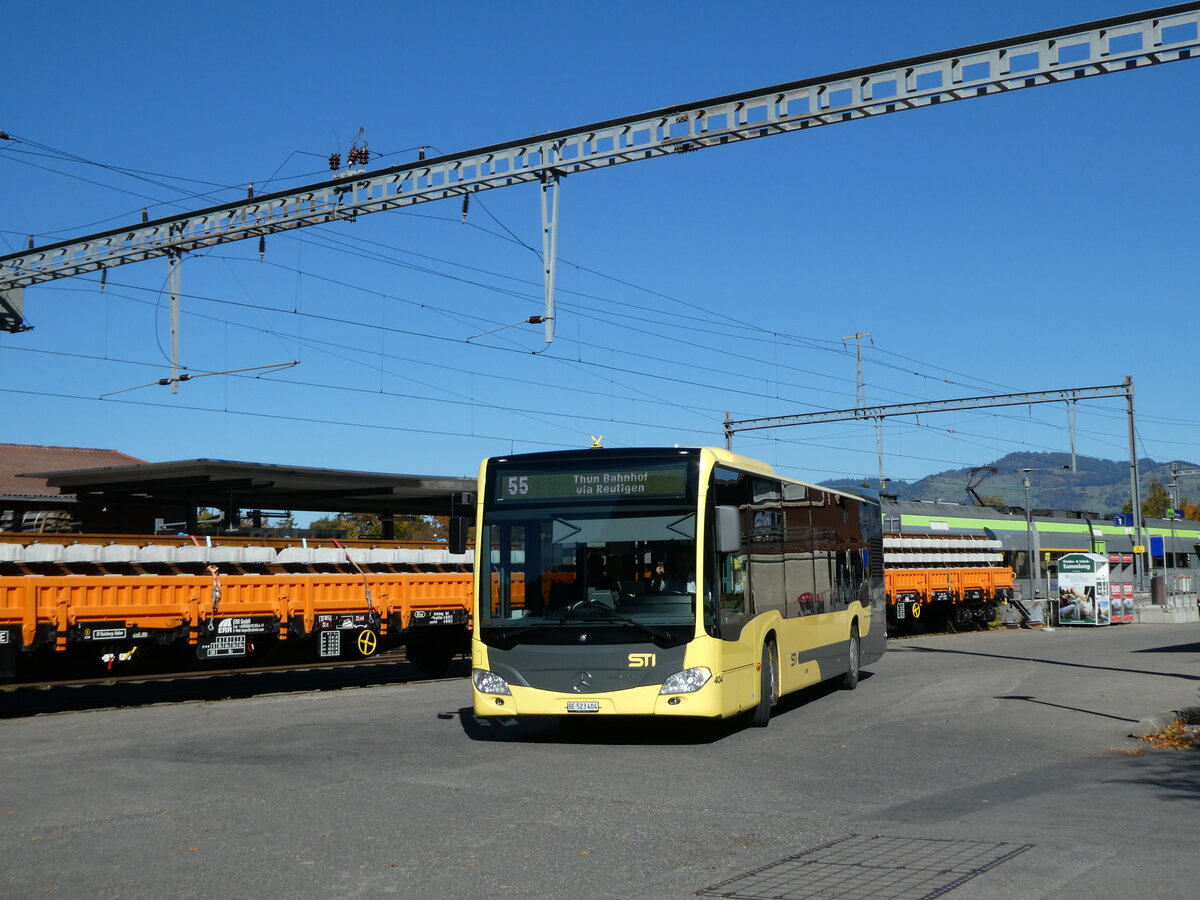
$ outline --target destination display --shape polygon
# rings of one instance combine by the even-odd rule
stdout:
[[[495,500],[558,500],[685,497],[689,467],[685,464],[672,463],[658,466],[648,465],[548,471],[525,471],[507,467],[498,471],[495,486]]]

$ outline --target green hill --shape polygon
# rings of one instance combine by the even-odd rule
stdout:
[[[1119,511],[1130,501],[1129,461],[1114,461],[1079,455],[1072,470],[1070,454],[1058,452],[1016,452],[986,464],[998,471],[978,472],[972,481],[976,492],[987,501],[1019,507],[1025,507],[1024,476],[1030,479],[1029,503],[1033,509],[1087,510],[1106,516]],[[974,502],[965,489],[972,473],[970,467],[936,473],[914,482],[895,481],[888,484],[886,492],[907,500],[941,500],[970,504]],[[1139,460],[1140,489],[1143,501],[1155,479],[1165,486],[1171,482],[1171,468],[1197,468],[1197,464],[1184,461],[1158,462],[1145,457]],[[1180,476],[1178,495],[1180,502],[1200,500],[1200,475]],[[832,487],[878,486],[876,479],[862,480],[840,479],[823,483]],[[1026,473],[1018,472],[1024,468],[1036,470]]]

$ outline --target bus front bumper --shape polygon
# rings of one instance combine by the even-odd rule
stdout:
[[[703,687],[692,693],[661,694],[658,684],[602,694],[565,694],[512,684],[508,695],[488,694],[472,688],[474,714],[479,717],[554,716],[636,716],[640,715],[717,718],[724,714],[719,703],[720,693]]]

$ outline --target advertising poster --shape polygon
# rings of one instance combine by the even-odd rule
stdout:
[[[1109,564],[1106,558],[1097,554],[1075,553],[1063,556],[1058,560],[1059,624],[1064,625],[1109,625],[1112,620],[1112,604],[1109,579]]]

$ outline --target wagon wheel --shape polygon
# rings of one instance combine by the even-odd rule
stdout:
[[[373,655],[378,648],[378,637],[374,630],[370,629],[363,629],[357,636],[357,648],[360,654],[364,657],[369,657]]]

